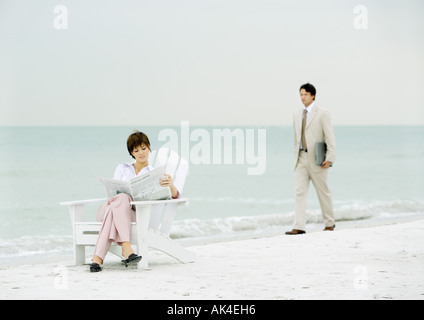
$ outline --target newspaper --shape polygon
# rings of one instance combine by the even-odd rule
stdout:
[[[165,166],[159,167],[151,171],[140,176],[136,176],[129,181],[124,181],[100,177],[96,177],[104,186],[108,198],[116,195],[120,193],[125,193],[132,197],[133,201],[160,200],[167,200],[172,198],[170,187],[162,187],[159,181],[165,173]]]

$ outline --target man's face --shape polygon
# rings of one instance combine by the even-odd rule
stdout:
[[[300,97],[303,104],[307,107],[311,104],[313,103],[314,99],[315,96],[312,96],[311,93],[307,92],[306,91],[305,89],[301,89],[300,92]]]

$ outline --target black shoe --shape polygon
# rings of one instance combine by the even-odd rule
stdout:
[[[142,258],[142,257],[137,255],[133,253],[129,255],[128,259],[124,260],[121,260],[122,263],[125,264],[125,265],[127,268],[129,264],[138,263]]]
[[[291,231],[289,231],[284,234],[288,235],[296,235],[303,234],[307,233],[303,230],[294,229]]]
[[[334,231],[334,230],[336,226],[337,225],[334,225],[330,227],[325,227],[323,231]]]
[[[90,265],[90,272],[98,272],[102,271],[102,267],[97,263],[93,263],[91,264]]]

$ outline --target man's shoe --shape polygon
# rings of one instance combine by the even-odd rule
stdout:
[[[302,230],[294,229],[291,231],[289,231],[284,234],[289,235],[294,235],[305,234],[306,232]]]
[[[323,231],[334,231],[335,227],[335,225],[334,225],[330,227],[325,227]]]

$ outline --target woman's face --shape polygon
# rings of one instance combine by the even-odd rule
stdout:
[[[150,149],[144,144],[143,144],[139,146],[134,148],[131,154],[136,160],[138,162],[144,163],[148,161]]]

